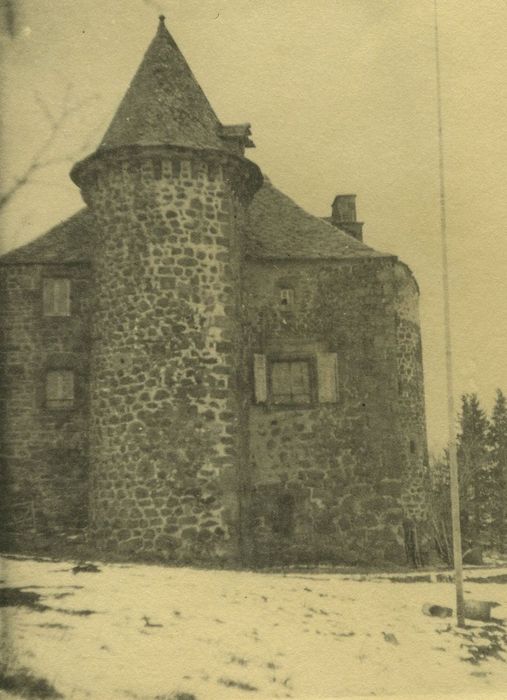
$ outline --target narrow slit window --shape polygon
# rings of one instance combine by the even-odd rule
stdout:
[[[65,369],[49,370],[46,376],[46,404],[48,408],[71,408],[74,404],[75,392],[74,371]]]
[[[66,278],[47,278],[43,280],[43,312],[45,316],[69,316],[71,311],[70,296],[70,279]]]
[[[294,301],[294,290],[290,288],[281,288],[280,291],[280,305],[287,307],[292,306]]]

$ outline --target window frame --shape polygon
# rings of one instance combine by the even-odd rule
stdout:
[[[76,390],[77,378],[75,369],[71,367],[51,367],[46,370],[44,378],[44,406],[49,410],[54,411],[74,409],[76,406]],[[54,374],[55,375],[66,373],[71,376],[72,397],[51,398],[49,397],[50,375]]]
[[[296,355],[268,355],[266,364],[267,392],[267,405],[274,408],[287,408],[302,409],[318,405],[318,381],[316,359],[313,355],[308,354]],[[272,372],[273,366],[278,363],[305,363],[308,367],[309,391],[309,401],[304,403],[286,402],[279,402],[274,400],[272,376]]]
[[[279,306],[285,309],[289,309],[294,306],[295,296],[295,292],[293,287],[285,286],[279,288]]]
[[[42,278],[42,292],[41,296],[42,306],[42,316],[45,318],[68,318],[72,316],[72,279],[67,275],[47,275]],[[49,304],[47,304],[48,294],[48,288],[51,283],[57,283],[62,281],[67,283],[66,310],[64,311],[55,310],[55,303],[54,305],[55,295],[53,291],[53,309],[47,311]]]

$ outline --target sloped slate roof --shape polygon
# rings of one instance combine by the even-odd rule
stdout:
[[[198,148],[224,149],[224,143],[219,136],[220,122],[171,35],[165,26],[162,15],[157,33],[149,46],[139,67],[99,147],[99,151],[123,146],[142,145],[174,145]]]
[[[306,212],[287,196],[274,187],[266,177],[262,188],[258,191],[250,208],[250,228],[246,252],[252,258],[283,258],[287,259],[310,258],[339,258],[385,256],[325,221]]]
[[[89,210],[82,209],[68,219],[58,224],[41,236],[25,245],[15,249],[0,257],[0,264],[49,263],[63,263],[86,262],[90,260],[91,254],[94,219]]]
[[[264,184],[255,196],[250,208],[250,223],[245,242],[245,254],[251,258],[258,259],[274,258],[281,259],[308,259],[374,257],[385,256],[321,219],[306,212],[292,200],[277,189],[265,178]],[[90,210],[82,209],[67,220],[57,225],[35,240],[0,257],[0,264],[29,263],[39,262],[46,263],[87,262],[91,257],[94,220]]]

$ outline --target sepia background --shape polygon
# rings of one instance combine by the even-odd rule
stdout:
[[[120,0],[2,0],[2,187],[5,192],[23,174],[48,138],[51,142],[42,155],[49,165],[35,172],[1,211],[1,253],[27,242],[81,207],[79,192],[67,176],[71,162],[96,148],[155,30],[159,11],[166,15],[166,23],[223,123],[251,122],[256,149],[248,154],[277,185],[311,213],[327,217],[335,193],[357,193],[358,219],[365,221],[365,241],[371,246],[397,255],[413,269],[421,289],[421,308],[430,449],[438,452],[446,441],[446,410],[440,261],[437,122],[433,14],[433,0]],[[502,0],[465,3],[461,0],[440,0],[441,56],[455,373],[456,393],[476,391],[489,410],[496,386],[507,390],[507,365],[504,360],[507,337],[507,246],[504,239],[507,204],[504,181],[507,164],[507,47],[503,29],[507,24],[507,4]]]

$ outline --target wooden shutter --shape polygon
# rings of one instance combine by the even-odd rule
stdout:
[[[255,401],[258,403],[263,403],[267,401],[267,367],[266,356],[261,354],[254,354],[254,375]]]
[[[318,394],[320,403],[332,403],[337,401],[338,397],[338,370],[337,355],[334,353],[317,353]]]

